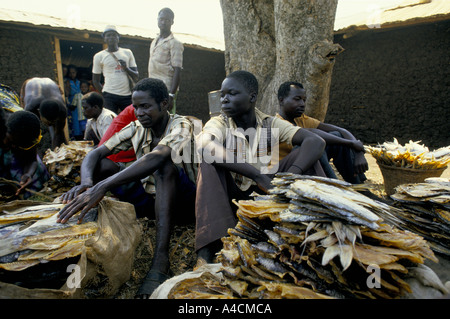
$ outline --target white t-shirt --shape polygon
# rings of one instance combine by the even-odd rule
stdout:
[[[128,78],[126,72],[121,69],[120,65],[107,50],[102,50],[94,55],[93,62],[93,68],[92,72],[95,74],[103,74],[105,81],[102,92],[106,92],[122,96],[131,95],[131,91]],[[123,48],[119,48],[118,51],[112,53],[119,59],[123,59],[126,63],[127,67],[137,67],[133,53],[130,49]]]
[[[86,122],[85,137],[86,138],[89,130],[92,129],[95,134],[99,140],[101,140],[105,132],[106,132],[114,118],[116,117],[116,113],[113,112],[105,108],[103,108],[101,113],[98,117],[97,119],[91,118],[93,119],[88,119],[87,124]]]

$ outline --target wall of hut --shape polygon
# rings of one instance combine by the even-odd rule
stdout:
[[[53,37],[45,32],[24,32],[26,31],[5,27],[0,23],[0,43],[2,44],[0,50],[0,63],[1,67],[0,74],[0,82],[13,88],[19,93],[23,82],[28,78],[35,77],[48,77],[56,80],[57,78]]]
[[[450,145],[450,20],[388,29],[371,29],[354,33],[335,34],[334,42],[340,44],[346,50],[337,57],[333,72],[328,112],[325,121],[347,128],[365,143],[381,143],[398,138],[401,143],[420,140],[426,145],[433,148]]]

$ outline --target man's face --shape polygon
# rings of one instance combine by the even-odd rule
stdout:
[[[171,29],[172,24],[173,26],[173,20],[168,12],[162,11],[158,16],[158,21],[157,19],[159,30],[160,28],[160,32],[169,32]]]
[[[167,108],[168,102],[167,100],[162,101],[159,105],[155,100],[147,91],[135,91],[132,95],[132,100],[133,106],[135,110],[135,115],[144,128],[151,128],[160,123],[164,116],[167,112]]]
[[[304,113],[306,104],[306,90],[293,85],[291,85],[290,90],[288,96],[284,98],[280,101],[280,105],[286,115],[289,119],[293,119],[300,116]]]
[[[86,100],[87,99],[82,99],[82,103],[83,113],[85,117],[89,119],[93,118],[98,115],[98,112],[95,107],[89,104]]]
[[[221,98],[222,110],[227,116],[232,117],[237,116],[243,114],[247,112],[251,109],[251,105],[252,96],[242,84],[237,80],[233,78],[227,78],[222,82],[221,91]]]
[[[104,41],[108,46],[116,44],[120,43],[119,42],[119,36],[117,32],[113,31],[109,31],[104,34]]]

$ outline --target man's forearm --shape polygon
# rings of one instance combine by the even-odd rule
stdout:
[[[170,159],[171,150],[168,146],[163,146],[163,151],[159,145],[159,149],[155,149],[150,153],[147,154],[136,161],[131,165],[125,169],[107,178],[99,184],[107,190],[137,180],[139,180],[153,174],[157,170],[165,163]]]
[[[218,143],[211,140],[202,150],[202,156],[203,160],[214,165],[244,176],[254,180],[260,175],[260,171],[251,165],[247,163],[238,160],[238,159],[235,155]]]
[[[127,67],[126,70],[127,74],[130,75],[134,82],[137,82],[139,79],[139,74],[137,68],[133,68]]]
[[[101,74],[93,74],[92,78],[92,82],[96,90],[101,93],[103,88],[103,87],[100,81],[101,77]]]
[[[327,132],[323,131],[319,129],[307,129],[310,131],[318,135],[324,139],[327,144],[340,145],[351,147],[353,146],[353,140],[346,139]]]
[[[177,67],[175,68],[174,69],[174,74],[173,76],[171,88],[169,88],[169,93],[171,93],[175,94],[177,91],[180,83],[181,77],[181,68]]]
[[[305,137],[300,145],[301,149],[301,155],[296,158],[292,166],[299,168],[302,172],[295,172],[301,174],[313,166],[315,162],[319,160],[323,153],[326,144],[324,140],[317,135],[313,136]]]

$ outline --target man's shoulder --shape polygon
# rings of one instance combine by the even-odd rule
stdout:
[[[173,38],[173,42],[177,43],[178,44],[183,45],[183,44],[179,39],[174,36]]]
[[[132,53],[131,49],[127,48],[119,47],[118,51],[121,52]]]
[[[229,126],[229,117],[224,114],[225,113],[220,113],[219,115],[211,117],[206,123],[205,125],[209,125],[213,124],[214,125],[218,125]]]
[[[97,56],[101,56],[107,54],[107,50],[105,49],[100,51],[96,53],[95,53],[94,57]]]
[[[257,108],[255,108],[255,112],[256,116],[258,117],[263,124],[264,125],[269,125],[273,122],[276,117],[277,116],[274,116],[267,114],[263,112]]]
[[[171,40],[170,38],[169,40],[170,42],[173,47],[179,47],[183,48],[183,43],[177,38],[172,34]]]
[[[299,126],[305,128],[317,128],[321,121],[312,117],[310,117],[303,113],[300,117],[295,118],[294,121],[298,127]]]
[[[193,124],[193,123],[189,117],[187,116],[176,114],[172,114],[174,115],[171,115],[172,122],[172,126],[180,126],[178,125],[187,126],[185,125],[192,126]]]
[[[104,107],[103,106],[102,112],[102,116],[109,116],[116,117],[117,115],[117,114],[110,110]]]

